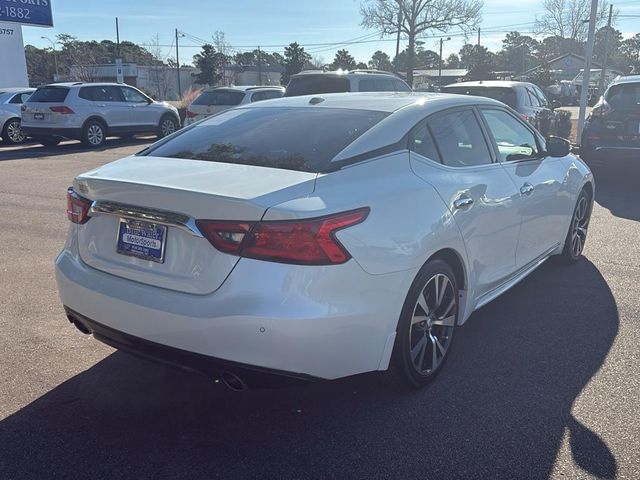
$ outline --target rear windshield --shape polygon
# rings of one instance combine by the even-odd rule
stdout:
[[[517,99],[515,90],[508,87],[493,87],[471,86],[449,86],[441,88],[443,93],[462,94],[485,97],[491,98],[499,101],[513,108],[515,108],[517,104],[516,98]]]
[[[285,96],[286,97],[327,93],[341,93],[350,91],[350,80],[344,77],[336,75],[314,75],[305,75],[292,78],[287,86]]]
[[[191,105],[204,105],[208,106],[215,105],[238,105],[244,97],[245,93],[241,92],[225,91],[208,91],[204,92],[193,101]]]
[[[62,102],[66,99],[69,89],[65,87],[42,87],[37,89],[29,99],[29,102],[52,103],[57,103]]]
[[[628,83],[626,84],[620,84],[611,86],[607,94],[607,101],[614,110],[640,111],[640,83]]]
[[[146,151],[143,155],[209,161],[313,172],[321,172],[329,169],[331,160],[342,150],[357,138],[388,115],[384,112],[360,110],[301,107],[295,108],[266,107],[264,108],[238,109],[223,112]]]

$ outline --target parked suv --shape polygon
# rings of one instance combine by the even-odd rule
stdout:
[[[179,114],[176,108],[164,102],[157,102],[138,90],[128,85],[116,83],[88,83],[78,82],[54,84],[39,87],[22,107],[22,129],[24,134],[47,146],[58,144],[62,138],[79,139],[87,146],[95,148],[100,147],[108,136],[130,137],[136,134],[153,133],[163,137],[176,131],[180,126]]]
[[[603,154],[619,153],[640,155],[640,74],[618,78],[609,86],[592,110],[585,124],[582,135],[580,152],[582,158],[588,161],[597,160],[602,160]]]
[[[555,131],[557,122],[554,110],[562,105],[556,100],[549,102],[541,89],[534,84],[528,82],[508,81],[473,81],[451,84],[441,88],[441,92],[446,93],[463,94],[493,98],[513,108],[522,118],[530,123],[544,135],[548,136]]]
[[[327,93],[358,92],[412,92],[411,88],[401,79],[389,72],[374,70],[334,71],[328,72],[311,70],[302,72],[291,77],[286,89],[285,97]]]
[[[185,126],[201,119],[239,105],[265,100],[282,97],[284,93],[284,88],[279,86],[236,86],[232,87],[218,87],[203,91],[188,107],[186,113]]]
[[[31,95],[36,90],[32,88],[20,87],[22,88],[6,88],[0,89],[0,135],[6,144],[18,144],[23,142],[25,138],[21,130],[21,116],[20,107]]]

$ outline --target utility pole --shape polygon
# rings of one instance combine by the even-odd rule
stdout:
[[[602,68],[601,72],[600,83],[599,87],[601,92],[604,92],[606,71],[607,67],[608,57],[608,50],[610,33],[612,18],[613,8],[613,4],[610,4],[608,18],[607,29],[605,33],[605,49]]]
[[[580,145],[582,132],[584,125],[586,112],[587,100],[590,82],[590,74],[593,51],[595,32],[596,17],[598,4],[598,0],[592,0],[586,49],[586,53],[585,64],[583,73],[581,91],[577,136],[577,141]]]
[[[54,82],[56,82],[59,75],[57,57],[56,46],[55,48],[56,43],[48,37],[44,36],[40,38],[48,40],[51,44],[54,57],[54,65],[55,73]]]
[[[402,17],[402,10],[400,10],[397,17],[398,21],[398,27],[396,43],[396,52],[395,57],[397,58],[399,54],[400,40],[401,31]]]
[[[115,17],[116,33],[116,58],[120,58],[120,47],[119,28],[119,22],[118,17]]]
[[[438,82],[438,86],[441,87],[442,83],[442,78],[443,48],[443,42],[451,39],[452,38],[448,37],[444,40],[441,36],[440,41],[439,55]]]
[[[120,47],[119,28],[119,24],[118,17],[115,18],[116,28],[116,57],[115,61],[116,65],[116,81],[119,83],[123,83],[124,79],[121,54]]]
[[[260,47],[259,45],[257,49],[258,51],[258,56],[257,60],[258,66],[258,81],[259,85],[262,85],[262,71],[261,52]]]
[[[477,45],[480,46],[481,44],[480,40],[481,34],[481,30],[479,26],[478,28],[477,41]]]
[[[175,30],[176,58],[177,78],[178,94],[178,98],[179,100],[182,96],[181,82],[180,75],[179,54],[179,47],[178,43],[179,33],[177,27]]]

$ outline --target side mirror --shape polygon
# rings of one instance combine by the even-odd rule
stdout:
[[[551,108],[554,110],[559,108],[563,105],[558,100],[554,99],[555,100],[551,100]]]
[[[571,152],[571,145],[569,141],[563,138],[554,136],[550,136],[546,141],[546,155],[553,157],[563,157],[567,155]]]

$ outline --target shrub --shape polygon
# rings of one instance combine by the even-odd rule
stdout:
[[[203,89],[201,88],[195,88],[191,86],[183,93],[176,106],[178,110],[180,116],[181,124],[183,124],[186,117],[186,110],[189,105],[202,93]]]
[[[564,138],[569,138],[571,131],[572,127],[571,118],[571,112],[566,110],[556,110],[556,122],[555,135]]]

